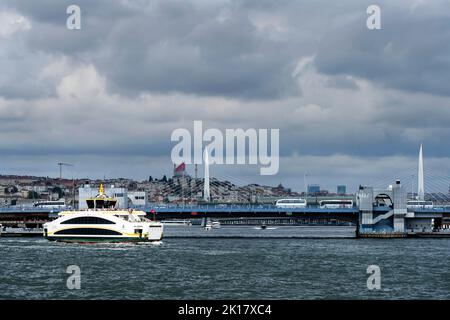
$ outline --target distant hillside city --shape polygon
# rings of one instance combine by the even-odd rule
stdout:
[[[77,206],[79,195],[78,189],[86,186],[97,187],[102,183],[109,188],[113,187],[116,190],[121,188],[132,192],[139,191],[145,195],[145,203],[197,204],[203,202],[204,179],[190,176],[186,171],[186,167],[184,163],[174,167],[172,177],[163,176],[158,178],[151,176],[145,181],[136,181],[131,179],[121,178],[100,180],[84,179],[70,179],[46,177],[11,175],[0,175],[0,202],[2,206],[15,205],[29,205],[41,201],[52,201],[63,199],[67,205]],[[234,203],[239,204],[262,203],[272,203],[281,198],[288,197],[306,197],[305,192],[298,193],[282,185],[272,186],[253,184],[239,186],[229,181],[224,181],[214,178],[210,178],[210,192],[211,202],[218,203]],[[319,185],[308,185],[308,197],[315,196],[319,197],[328,196],[346,196],[346,186],[338,186],[335,193],[320,189]]]

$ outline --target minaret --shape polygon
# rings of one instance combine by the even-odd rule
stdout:
[[[204,200],[208,202],[210,201],[209,176],[209,156],[207,147],[205,147],[204,156]]]
[[[419,156],[418,173],[418,200],[424,200],[424,193],[425,195],[424,188],[424,176],[423,157],[423,149],[422,144],[421,144],[419,152]]]

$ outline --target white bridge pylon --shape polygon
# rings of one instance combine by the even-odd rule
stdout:
[[[418,200],[424,200],[425,191],[424,190],[424,174],[423,155],[423,146],[421,143],[419,153],[418,172]]]
[[[209,171],[209,155],[207,147],[205,147],[204,154],[204,192],[203,197],[204,195],[204,200],[208,202],[210,201],[210,190]]]

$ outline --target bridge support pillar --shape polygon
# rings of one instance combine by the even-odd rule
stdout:
[[[357,237],[381,238],[406,237],[405,226],[405,217],[407,212],[406,207],[406,193],[399,180],[397,180],[394,185],[385,190],[375,190],[371,187],[365,187],[361,186],[357,194],[357,203],[359,207],[359,218],[357,230]]]

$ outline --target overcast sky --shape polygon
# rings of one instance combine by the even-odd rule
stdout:
[[[273,176],[260,176],[258,166],[211,166],[211,175],[238,183],[282,184],[303,191],[305,171],[308,175],[307,181],[334,190],[337,184],[347,184],[352,191],[361,183],[387,184],[397,177],[406,179],[409,186],[415,170],[419,145],[423,141],[427,176],[438,177],[427,188],[448,190],[450,167],[450,1],[399,0],[381,1],[318,1],[261,0],[255,1],[151,0],[69,0],[1,0],[0,8],[0,173],[59,176],[57,161],[74,163],[76,167],[64,169],[68,177],[125,177],[141,179],[172,173],[170,133],[177,128],[193,129],[193,120],[202,120],[205,128],[280,128],[280,172]],[[374,2],[381,7],[381,30],[370,30],[366,27],[367,7]],[[68,30],[66,9],[72,3],[81,7],[81,30]]]

